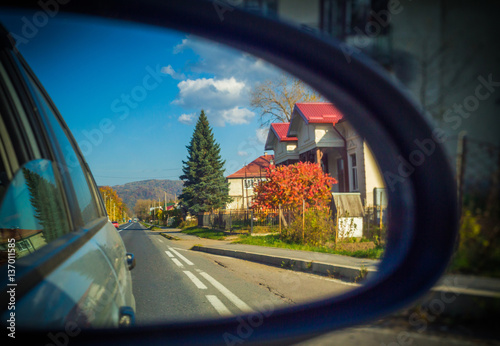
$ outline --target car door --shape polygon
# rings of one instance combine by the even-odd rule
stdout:
[[[2,136],[0,151],[2,155],[0,222],[2,257],[2,271],[7,272],[2,277],[9,290],[2,302],[2,319],[9,326],[13,319],[18,327],[66,328],[73,323],[83,326],[117,326],[121,317],[120,311],[127,311],[128,315],[135,307],[125,249],[120,236],[108,219],[101,199],[89,170],[64,122],[36,78],[8,41],[3,39],[0,64],[2,106],[0,128]]]

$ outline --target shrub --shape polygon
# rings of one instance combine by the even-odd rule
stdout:
[[[264,209],[277,209],[280,205],[284,208],[293,209],[301,208],[304,200],[307,207],[324,208],[329,206],[331,201],[331,186],[338,182],[323,171],[317,164],[300,162],[293,165],[275,166],[271,166],[267,169],[266,180],[259,183],[255,188],[255,197],[253,207]]]
[[[500,228],[498,225],[498,216],[480,212],[473,213],[470,209],[464,209],[459,232],[460,241],[451,266],[452,271],[468,274],[483,275],[495,277],[500,277]]]
[[[310,209],[306,209],[304,217],[304,228],[303,225],[303,220],[302,215],[296,215],[293,222],[282,233],[281,238],[286,241],[302,244],[308,244],[314,246],[319,246],[324,244],[330,240],[334,236],[335,226],[328,209],[316,209],[312,208]]]

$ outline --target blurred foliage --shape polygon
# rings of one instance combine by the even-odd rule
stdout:
[[[459,231],[459,242],[458,247],[451,264],[449,270],[454,273],[468,274],[500,278],[500,235],[499,214],[487,211],[464,209]]]
[[[106,207],[107,213],[111,221],[124,221],[128,216],[128,209],[126,205],[123,201],[119,196],[116,190],[111,187],[107,186],[102,186],[98,188]]]
[[[307,210],[306,208],[305,215],[296,215],[293,222],[286,228],[282,229],[281,238],[287,242],[292,242],[300,244],[306,244],[314,246],[319,246],[323,245],[334,237],[335,226],[328,209],[318,209],[312,208]]]

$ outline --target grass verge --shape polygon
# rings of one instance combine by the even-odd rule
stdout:
[[[161,233],[159,234],[167,239],[172,240],[180,240],[180,238],[166,234],[167,233]]]
[[[349,251],[345,250],[337,250],[331,247],[321,246],[314,246],[291,243],[281,240],[279,235],[255,236],[242,235],[239,240],[234,241],[234,243],[254,245],[283,248],[298,250],[319,252],[336,254],[359,258],[380,259],[383,254],[383,248],[377,248],[366,250]]]
[[[201,238],[204,238],[218,240],[224,240],[225,236],[224,232],[219,231],[206,228],[203,228],[195,226],[193,227],[186,228],[181,231],[181,232],[187,234],[197,236]]]

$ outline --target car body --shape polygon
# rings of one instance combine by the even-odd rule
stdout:
[[[117,221],[113,221],[112,223],[116,229],[119,229],[119,223]]]
[[[2,292],[0,312],[3,323],[12,328],[53,328],[60,329],[73,323],[87,327],[107,326],[116,327],[133,323],[135,307],[130,271],[134,263],[133,255],[127,253],[120,235],[108,220],[104,205],[92,175],[73,137],[48,95],[15,47],[6,30],[0,26],[0,173],[1,177],[0,196],[0,247],[2,251],[0,266],[2,285],[10,289]]]

